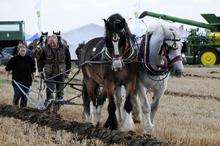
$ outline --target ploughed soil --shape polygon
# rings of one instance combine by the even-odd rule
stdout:
[[[23,121],[27,121],[30,123],[35,123],[41,126],[46,126],[51,128],[52,130],[56,131],[61,130],[65,130],[68,132],[76,133],[79,135],[78,139],[79,141],[85,139],[98,139],[102,141],[107,144],[116,144],[135,145],[133,146],[140,145],[147,145],[151,146],[162,145],[160,146],[170,145],[170,144],[163,141],[159,140],[154,137],[139,135],[134,132],[123,132],[116,130],[112,130],[102,128],[98,128],[94,127],[91,123],[81,123],[73,121],[69,121],[61,119],[59,115],[46,112],[39,112],[38,110],[30,108],[19,108],[14,106],[8,105],[0,105],[0,117],[11,117],[22,120]]]

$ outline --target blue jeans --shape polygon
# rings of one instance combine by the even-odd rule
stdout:
[[[19,99],[20,101],[20,107],[26,107],[27,105],[27,98],[25,94],[24,96],[24,93],[28,94],[29,91],[30,90],[26,88],[21,86],[22,85],[17,84],[20,86],[18,87],[13,81],[12,84],[14,91],[13,105],[18,105],[19,103]],[[23,91],[23,92],[18,88],[20,87]]]

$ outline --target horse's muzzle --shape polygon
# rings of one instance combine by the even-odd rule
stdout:
[[[183,74],[184,73],[180,70],[173,70],[172,73],[175,77],[179,77],[180,78]]]
[[[123,61],[121,57],[117,58],[113,58],[112,66],[112,70],[117,71],[121,70],[123,66]]]

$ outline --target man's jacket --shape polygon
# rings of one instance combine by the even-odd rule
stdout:
[[[62,45],[61,44],[59,48],[50,48],[48,45],[44,47],[39,59],[38,64],[39,73],[40,72],[42,72],[44,68],[44,71],[47,76],[51,76],[56,75],[62,73],[71,68],[71,62],[70,53],[68,48]],[[67,74],[69,73],[68,71]]]

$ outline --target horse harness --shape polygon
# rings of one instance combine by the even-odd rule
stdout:
[[[180,39],[176,39],[176,37],[174,33],[172,31],[172,35],[175,37],[172,39],[164,39],[163,43],[159,52],[159,56],[160,55],[163,57],[165,57],[163,65],[155,65],[159,68],[162,68],[159,70],[157,70],[153,68],[151,62],[150,64],[149,55],[150,55],[149,44],[152,34],[153,33],[146,33],[146,35],[143,35],[142,38],[140,46],[140,49],[145,49],[143,50],[142,51],[142,57],[139,56],[139,58],[141,61],[142,70],[146,71],[147,72],[151,75],[154,76],[163,75],[167,74],[170,70],[173,64],[178,61],[181,61],[182,59],[181,55],[179,55],[175,57],[171,60],[170,61],[169,55],[169,51],[172,49],[176,48],[177,46],[176,42],[179,41],[180,41]],[[172,41],[174,45],[170,46],[165,42],[168,41]]]
[[[110,54],[107,47],[106,46],[104,38],[102,38],[102,39],[98,41],[93,49],[92,48],[91,56],[87,56],[90,50],[85,48],[82,48],[83,51],[81,55],[82,56],[81,61],[82,61],[80,65],[78,66],[82,66],[86,64],[91,64],[89,65],[96,64],[105,64],[107,65],[112,63],[113,62],[113,58]],[[135,45],[131,45],[131,53],[127,56],[129,57],[124,58],[123,61],[125,64],[128,63],[129,63],[135,60],[137,56],[137,49],[133,46],[137,45],[133,43],[132,42],[130,39],[130,44],[134,44]],[[126,42],[125,51],[124,51],[122,56],[123,56],[128,53],[129,49],[130,49],[129,46],[128,42]],[[101,46],[103,48],[100,48],[100,44]]]

